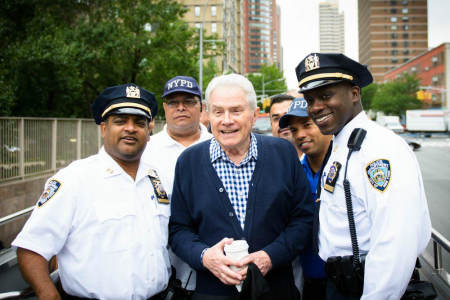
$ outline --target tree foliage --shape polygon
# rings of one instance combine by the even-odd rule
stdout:
[[[373,83],[361,89],[361,100],[363,107],[364,110],[369,110],[370,108],[378,88],[378,85],[375,83]]]
[[[418,78],[412,75],[406,74],[392,82],[389,82],[379,85],[371,104],[371,108],[376,111],[381,111],[388,115],[404,115],[407,109],[418,109],[422,107],[422,103],[416,98],[416,93],[419,89],[420,83]]]
[[[79,0],[18,0],[18,1],[0,1],[0,41],[4,46],[0,51],[0,115],[70,117],[91,117],[90,105],[96,97],[105,87],[129,82],[133,82],[155,93],[158,99],[162,93],[166,80],[177,75],[186,75],[198,77],[198,32],[180,19],[186,11],[176,0],[108,0],[99,1]],[[213,50],[205,44],[205,50],[212,55],[221,50]]]
[[[252,83],[258,96],[263,95],[263,83],[264,85],[264,97],[269,97],[273,95],[283,93],[287,91],[287,87],[286,82],[284,78],[283,72],[278,69],[275,64],[270,66],[266,65],[262,65],[258,73],[250,73],[246,76]]]

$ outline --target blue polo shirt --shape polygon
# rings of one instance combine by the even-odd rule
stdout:
[[[315,255],[312,248],[308,248],[304,254],[300,255],[300,259],[304,275],[309,278],[317,279],[326,277],[324,269],[325,262],[316,254]],[[306,155],[303,155],[301,162],[307,177],[308,182],[311,190],[315,206],[317,205],[316,201],[317,197],[317,186],[319,182],[320,172],[313,174],[308,162]]]

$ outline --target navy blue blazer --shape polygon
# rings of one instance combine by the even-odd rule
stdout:
[[[293,145],[288,141],[278,138],[256,135],[258,156],[249,188],[244,231],[241,227],[223,185],[211,163],[209,151],[210,141],[206,141],[186,149],[180,156],[176,166],[171,208],[169,244],[175,253],[197,271],[197,292],[212,295],[231,295],[236,293],[235,287],[225,285],[203,266],[200,259],[201,253],[205,248],[213,246],[225,237],[237,239],[244,239],[249,243],[249,253],[263,250],[271,257],[272,268],[265,277],[273,291],[282,291],[293,287],[293,279],[291,261],[304,249],[312,244],[313,202],[308,182]]]

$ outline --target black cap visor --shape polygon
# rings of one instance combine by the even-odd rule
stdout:
[[[112,110],[106,114],[103,118],[105,121],[107,118],[107,117],[113,114],[118,115],[133,115],[142,116],[146,118],[150,121],[151,120],[151,116],[145,111],[138,108],[132,107],[120,107],[122,108],[117,108]]]
[[[320,87],[329,85],[334,84],[345,81],[351,82],[350,80],[342,79],[335,79],[333,80],[318,80],[309,82],[303,85],[300,88],[298,92],[300,93],[318,88]]]

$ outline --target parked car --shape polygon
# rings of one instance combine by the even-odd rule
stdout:
[[[252,131],[255,133],[266,135],[271,135],[271,127],[270,120],[269,116],[259,116],[256,121],[253,127]]]

